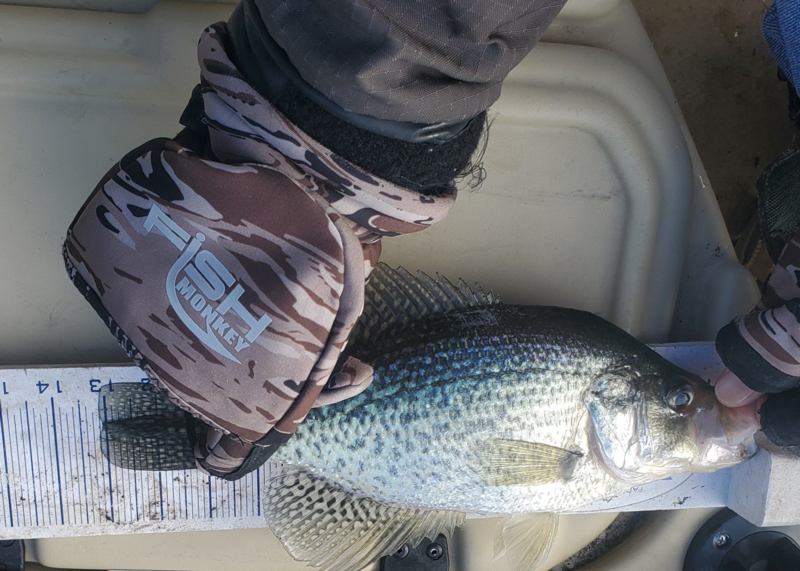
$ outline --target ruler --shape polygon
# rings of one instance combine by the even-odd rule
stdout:
[[[265,527],[259,491],[264,478],[264,467],[237,481],[230,482],[205,475],[198,470],[146,471],[121,468],[112,464],[103,450],[101,390],[113,390],[113,383],[149,383],[150,379],[136,366],[0,369],[0,439],[3,445],[0,460],[0,538],[7,539]]]
[[[232,483],[212,477],[195,470],[148,471],[124,468],[114,464],[101,434],[106,411],[103,394],[113,391],[114,384],[140,383],[143,390],[150,389],[150,380],[140,368],[129,366],[10,368],[0,370],[0,539],[16,539],[267,527],[262,513],[260,492],[268,465]],[[618,496],[586,506],[576,512],[652,510],[724,506],[727,498],[728,470],[709,474],[688,474],[633,488]],[[654,347],[660,353],[682,367],[706,378],[714,378],[722,367],[712,344],[680,344]]]

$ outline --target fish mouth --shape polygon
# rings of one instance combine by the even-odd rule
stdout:
[[[694,444],[675,456],[658,458],[649,444],[654,440],[644,414],[645,403],[641,401],[632,406],[628,420],[630,438],[624,442],[620,441],[612,442],[604,440],[596,425],[589,435],[589,447],[593,455],[610,475],[623,483],[634,486],[640,485],[682,473],[697,472],[712,472],[730,467],[748,460],[756,453],[755,436],[758,426],[754,411],[742,407],[738,409],[730,409],[713,400],[695,411],[687,427],[689,439],[693,438]]]
[[[755,434],[759,428],[754,405],[744,407],[730,408],[715,401],[715,404],[703,410],[698,410],[694,418],[695,439],[698,447],[697,455],[688,468],[694,472],[711,472],[738,464],[751,458],[756,453]]]

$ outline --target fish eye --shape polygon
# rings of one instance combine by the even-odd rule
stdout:
[[[692,386],[684,382],[672,389],[667,395],[666,402],[670,409],[676,412],[682,412],[691,404],[694,398],[694,392]]]

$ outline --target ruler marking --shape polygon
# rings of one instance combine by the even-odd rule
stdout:
[[[211,487],[212,489],[211,475],[207,476],[208,493],[207,497],[209,518],[213,518],[214,516],[213,512],[214,510],[212,496],[212,492]]]
[[[159,472],[158,477],[159,488],[160,510],[161,520],[165,519],[164,518],[164,504],[163,500],[162,481],[162,474],[163,473]]]
[[[242,516],[248,516],[250,515],[249,511],[248,492],[252,483],[252,479],[251,478],[252,472],[246,476],[242,483],[242,486],[240,500],[240,511]]]
[[[134,453],[132,460],[134,473],[133,476],[134,493],[135,503],[136,519],[138,522],[140,518],[139,505],[138,495],[137,472],[136,460],[136,456]],[[133,417],[132,399],[129,397],[129,406],[128,406],[131,417]],[[129,488],[130,490],[130,471],[128,471],[128,476]],[[128,446],[129,459],[131,454],[130,446]]]
[[[166,498],[166,506],[167,510],[165,514],[165,519],[170,519],[174,518],[178,519],[182,519],[182,507],[179,495],[175,492],[174,481],[171,476],[174,472],[164,474],[164,494]]]
[[[23,446],[16,445],[17,463],[17,469],[21,471],[24,469],[26,473],[25,476],[28,476],[27,471],[27,459],[25,455],[24,443]],[[26,494],[26,504],[28,511],[28,515],[26,519],[24,519],[23,525],[28,525],[28,521],[32,520],[31,513],[30,488],[31,478],[27,477],[24,477]],[[17,418],[14,414],[14,432],[15,442],[20,443],[19,433],[22,431],[17,426]],[[22,462],[19,457],[21,447],[23,456]],[[25,513],[23,510],[23,519]]]
[[[8,466],[6,441],[4,417],[2,405],[2,400],[0,400],[0,431],[2,434],[3,455],[8,501],[9,508],[8,515],[10,522],[10,526],[14,527],[13,509],[12,504],[10,481]],[[5,512],[3,520],[5,521]]]
[[[31,439],[30,417],[29,414],[28,403],[26,399],[25,404],[26,419],[28,430],[27,434],[31,463],[31,480],[33,483],[34,494],[33,501],[36,525],[39,526],[38,503],[36,491],[36,483],[40,479],[36,477],[37,472],[34,469],[33,462],[34,454]],[[37,465],[38,463],[38,457],[37,459]]]
[[[188,492],[188,478],[184,470],[184,488],[183,486],[184,494],[184,501],[186,509],[186,516],[189,520],[189,515]],[[194,515],[192,508],[192,516]],[[194,501],[193,503],[192,505],[194,505]]]
[[[188,494],[186,489],[181,487],[179,478],[178,484],[178,488],[176,494],[176,501],[180,504],[182,503],[183,518],[188,520],[190,518],[190,514],[188,504]],[[181,498],[181,494],[183,494],[183,498]]]
[[[49,516],[51,524],[57,523],[57,518],[55,502],[53,491],[55,487],[55,481],[53,461],[54,456],[52,442],[50,439],[50,431],[46,429],[46,425],[49,425],[49,420],[47,412],[36,415],[38,418],[42,445],[47,444],[47,448],[49,464],[49,468],[45,465],[46,474],[49,476],[49,487],[47,492]]]
[[[16,477],[15,487],[21,492],[18,500],[15,493],[13,514],[14,512],[18,526],[25,526],[25,522],[24,505],[22,501],[23,496],[22,485],[24,480],[20,473],[20,469],[18,451],[19,446],[15,445],[18,441],[16,434],[16,419],[14,414],[7,410],[6,412],[7,426],[9,437],[9,460],[11,467],[11,471]],[[23,514],[20,518],[20,510]],[[15,455],[17,460],[15,465]]]
[[[70,523],[76,524],[80,522],[79,510],[83,502],[79,482],[80,470],[77,464],[78,454],[77,450],[78,438],[75,429],[75,407],[71,406],[69,410],[66,414],[66,428],[69,465],[69,476],[68,480],[72,496],[72,511]]]
[[[113,489],[112,474],[112,467],[110,459],[110,449],[108,436],[106,438],[106,461],[108,469],[108,475],[109,489],[108,487],[110,502],[110,521],[115,522],[114,515]],[[104,421],[107,422],[107,417],[106,398],[103,394],[103,407]]]
[[[199,483],[197,478],[193,478],[195,481],[190,492],[190,508],[191,506],[192,519],[197,519],[203,511],[204,499],[201,499],[201,493]],[[197,509],[197,514],[195,514],[195,509]],[[188,483],[188,477],[187,480]]]
[[[209,474],[208,479],[208,508],[209,518],[213,518],[212,493],[212,486],[211,477]]]
[[[44,466],[45,484],[48,488],[42,490],[42,497],[46,499],[47,503],[47,513],[49,525],[53,525],[53,509],[51,503],[51,492],[53,484],[52,475],[52,448],[49,441],[44,441],[47,433],[44,429],[42,422],[42,415],[37,413],[33,408],[34,420],[34,439],[37,443],[37,450],[43,451],[45,447],[45,443],[47,443],[47,451],[49,452],[47,461],[42,457],[42,465]],[[47,465],[48,461],[51,465],[50,471]],[[41,445],[38,443],[41,437]],[[37,460],[41,456],[37,455]],[[37,429],[37,420],[38,422],[38,432]]]
[[[72,475],[74,471],[72,463],[72,445],[71,447],[72,437],[69,431],[69,424],[67,424],[67,431],[64,430],[63,416],[60,406],[58,410],[59,418],[59,427],[62,438],[62,450],[66,444],[66,450],[64,458],[64,473],[66,485],[71,496],[71,500],[68,504],[67,515],[67,522],[72,524],[75,520],[75,512],[76,508],[75,489],[73,482]],[[69,510],[70,506],[72,509],[72,516]],[[67,468],[67,461],[69,464],[69,468]]]
[[[2,509],[2,521],[4,525],[14,527],[14,521],[13,508],[15,503],[11,498],[11,475],[13,472],[13,465],[10,472],[7,458],[5,432],[5,424],[4,420],[7,419],[8,410],[4,415],[1,400],[0,403],[0,431],[2,431],[3,451],[4,468],[8,501],[8,507],[7,511],[5,502],[0,502],[0,509]],[[9,426],[9,435],[10,433],[10,423]]]
[[[128,379],[129,373],[101,369],[84,372],[76,369],[60,392],[59,407],[55,402],[55,390],[48,396],[46,383],[56,389],[55,373],[45,372],[38,385],[27,376],[19,377],[22,393],[4,397],[0,386],[0,441],[3,448],[0,469],[6,471],[5,487],[0,479],[0,495],[7,493],[8,501],[0,500],[0,537],[3,529],[45,537],[51,534],[105,533],[109,529],[139,523],[163,521],[190,529],[201,527],[224,528],[252,524],[254,514],[261,514],[261,497],[254,489],[263,480],[263,472],[258,471],[237,482],[220,481],[197,470],[157,470],[150,472],[137,455],[136,446],[107,437],[104,427],[115,418],[136,418],[141,412],[135,397],[118,403],[95,393],[99,384],[86,386],[85,375],[106,378],[102,385],[109,383],[108,377]]]
[[[69,423],[65,431],[64,424],[64,416],[68,417],[68,413],[64,413],[59,405],[58,409],[59,431],[61,438],[61,444],[60,448],[63,454],[62,465],[63,463],[63,481],[64,489],[67,495],[67,507],[64,521],[68,524],[73,524],[75,519],[74,515],[76,503],[74,486],[72,484],[72,475],[73,471],[72,466],[71,435],[69,431]]]
[[[194,496],[197,491],[196,489],[190,490],[189,487],[189,478],[184,470],[183,489],[186,503],[187,519],[194,519],[194,511],[196,503]]]
[[[252,499],[250,503],[251,509],[250,517],[261,515],[257,510],[259,506],[260,498],[260,493],[257,492],[255,495],[256,497]],[[251,474],[251,486],[257,486],[251,489],[259,490],[258,485],[259,474],[259,470],[257,470]]]
[[[140,470],[134,473],[135,483],[138,479],[137,488],[141,490],[143,503],[142,507],[141,517],[149,521],[149,505],[146,505],[149,497],[145,490],[149,491],[149,487],[147,484],[147,479],[143,471]],[[140,510],[139,503],[137,499],[137,510]]]
[[[80,439],[75,423],[76,419],[76,411],[75,406],[72,406],[70,416],[72,435],[69,440],[70,454],[70,466],[73,477],[73,492],[77,494],[79,505],[74,508],[73,515],[75,523],[81,523],[82,513],[79,516],[80,506],[84,504],[86,499],[82,497],[80,482],[80,478],[84,477],[78,464],[78,446]],[[73,442],[74,444],[74,453],[73,450]]]
[[[81,404],[79,399],[77,405],[78,431],[80,446],[81,461],[82,471],[83,489],[85,500],[85,506],[86,518],[83,523],[89,523],[89,498],[87,486],[85,455],[83,427],[81,411]],[[75,417],[73,413],[73,423],[74,425]],[[79,492],[80,490],[80,483],[79,485]]]
[[[61,525],[64,525],[64,510],[63,506],[62,483],[60,468],[59,450],[57,430],[56,415],[54,401],[54,397],[50,397],[53,426],[53,439],[55,451],[55,471],[56,469],[58,487],[60,515]]]
[[[99,515],[99,509],[97,501],[99,496],[104,496],[106,491],[101,488],[96,497],[94,493],[94,484],[96,479],[99,484],[99,473],[97,461],[97,455],[99,451],[96,441],[96,428],[95,415],[93,410],[90,418],[92,419],[90,432],[87,426],[87,441],[91,439],[92,449],[94,456],[89,464],[91,477],[89,481],[92,492],[93,499],[92,522],[97,524],[97,519]],[[84,412],[88,419],[89,416],[88,408],[84,404]]]
[[[253,489],[255,482],[257,472],[255,473],[251,472],[248,476],[250,481],[249,482],[249,489]],[[254,508],[254,504],[252,501],[248,501],[248,511],[247,515],[251,517],[255,515]]]
[[[193,478],[195,485],[193,486],[196,498],[197,506],[197,511],[194,519],[203,519],[207,511],[207,499],[206,494],[203,493],[204,483],[204,479],[198,476]]]
[[[245,506],[245,515],[250,516],[252,515],[251,510],[251,502],[245,502],[243,497],[243,503]],[[252,485],[254,484],[254,475],[251,471],[251,473],[247,475],[248,483],[248,489],[252,489]]]
[[[189,476],[184,472],[185,476],[186,488],[188,489],[190,502],[189,505],[191,509],[191,518],[194,519],[196,518],[195,509],[197,509],[199,514],[201,506],[199,486],[195,484],[190,490],[188,485],[189,481]]]
[[[145,516],[148,521],[152,520],[150,507],[151,489],[150,483],[151,483],[150,473],[145,473],[144,471],[140,471],[137,475],[139,476],[143,492],[143,497],[148,504],[145,511]]]
[[[181,489],[181,481],[179,478],[178,485],[178,501],[180,501],[180,496],[181,490],[183,490],[184,502],[184,519],[190,519],[190,514],[188,500],[188,491],[185,485]],[[185,478],[183,481],[186,482]],[[184,474],[185,477],[185,471]]]
[[[42,484],[47,485],[45,481],[47,473],[43,466],[43,459],[31,448],[31,454],[36,456],[36,470],[35,477],[38,484],[38,489],[39,495],[37,503],[42,509],[42,522],[44,523],[46,516],[46,494]],[[43,449],[43,442],[41,448],[38,440],[37,421],[35,409],[31,408],[31,415],[33,418],[33,442],[37,443],[36,451]]]
[[[144,506],[144,518],[148,521],[152,521],[156,518],[153,517],[154,511],[152,508],[151,502],[153,497],[152,487],[153,481],[153,473],[149,471],[141,470],[136,474],[140,481],[140,485],[142,489],[143,499],[146,504]],[[137,406],[137,414],[142,412]]]

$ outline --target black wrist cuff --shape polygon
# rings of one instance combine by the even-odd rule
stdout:
[[[773,443],[784,447],[800,445],[800,388],[778,395],[770,396],[760,408],[762,430]]]
[[[782,392],[800,386],[800,378],[788,375],[777,370],[771,365],[739,335],[733,321],[720,330],[716,338],[716,349],[724,364],[752,390],[765,393],[773,393]]]

